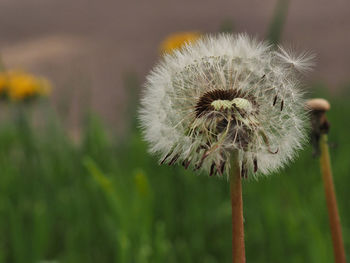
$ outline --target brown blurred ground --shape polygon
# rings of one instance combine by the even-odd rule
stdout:
[[[125,108],[125,101],[128,93],[123,86],[123,76],[127,72],[133,71],[138,74],[140,81],[144,81],[144,76],[158,58],[157,50],[159,42],[168,34],[175,31],[192,30],[199,30],[203,32],[216,32],[225,20],[233,20],[236,32],[246,32],[256,35],[262,39],[265,35],[275,6],[276,0],[260,1],[256,0],[248,1],[219,0],[215,1],[183,0],[174,1],[156,0],[105,1],[79,0],[0,0],[0,52],[7,67],[21,68],[47,76],[52,79],[56,86],[54,100],[57,105],[63,98],[70,98],[68,110],[74,115],[78,115],[80,106],[90,103],[107,119],[113,121],[119,120]],[[350,1],[302,0],[291,0],[282,42],[291,43],[298,50],[313,50],[317,55],[317,66],[310,79],[325,81],[333,88],[349,80],[350,64]]]

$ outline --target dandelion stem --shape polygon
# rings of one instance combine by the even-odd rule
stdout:
[[[230,191],[231,195],[232,217],[232,255],[234,263],[246,263],[245,254],[244,234],[243,213],[242,189],[240,169],[237,152],[234,152],[231,157],[230,172]]]
[[[342,235],[341,228],[340,218],[339,216],[334,185],[330,161],[330,158],[328,146],[328,138],[327,134],[322,134],[320,140],[320,148],[321,152],[320,161],[321,169],[324,185],[326,199],[331,232],[333,244],[334,256],[336,263],[346,263],[345,253]]]

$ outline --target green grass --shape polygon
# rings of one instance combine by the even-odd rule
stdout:
[[[82,142],[78,144],[72,141],[53,114],[48,105],[38,105],[34,110],[40,112],[41,125],[36,124],[31,118],[31,109],[26,108],[10,110],[11,115],[0,122],[0,262],[26,263],[53,260],[60,262],[116,262],[120,263],[165,262],[185,262],[197,263],[231,262],[231,215],[229,199],[229,186],[226,179],[197,175],[180,167],[158,166],[158,161],[149,155],[137,129],[132,129],[123,136],[112,136],[95,115],[88,115],[82,134]],[[280,173],[265,178],[244,182],[243,190],[247,257],[247,262],[333,262],[332,247],[322,183],[317,160],[311,157],[311,150],[308,146],[294,163]],[[346,248],[350,251],[350,200],[347,193],[350,182],[350,152],[349,95],[331,98],[332,108],[328,115],[332,125],[330,137],[334,174]]]

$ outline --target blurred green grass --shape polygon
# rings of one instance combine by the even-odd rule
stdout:
[[[39,128],[31,119],[31,110],[25,107],[13,110],[12,117],[1,121],[0,128],[0,262],[24,263],[51,260],[58,262],[116,262],[120,263],[165,262],[202,262],[200,263],[231,262],[231,238],[229,188],[226,179],[195,174],[180,167],[158,166],[158,161],[146,152],[147,147],[133,121],[130,129],[123,137],[110,135],[97,116],[90,113],[86,118],[81,143],[77,144],[71,140],[48,105],[38,105],[44,123]],[[332,247],[322,183],[317,160],[311,157],[311,150],[308,146],[294,163],[278,174],[256,180],[244,182],[244,205],[247,257],[247,262],[307,262],[328,263],[333,261]],[[331,99],[332,108],[328,115],[332,125],[330,136],[332,161],[346,248],[350,247],[350,203],[347,189],[350,184],[350,155],[349,94],[333,97],[322,90],[319,94]]]

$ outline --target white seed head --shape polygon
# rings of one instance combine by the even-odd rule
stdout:
[[[191,166],[199,170],[203,170],[211,175],[227,173],[229,166],[229,158],[233,151],[238,152],[242,176],[265,174],[275,171],[291,161],[306,139],[305,132],[306,118],[303,95],[298,86],[299,73],[296,66],[290,67],[292,56],[284,50],[276,51],[264,42],[260,42],[245,35],[227,35],[223,35],[203,37],[195,43],[164,57],[148,76],[141,104],[140,117],[145,139],[150,143],[150,152],[159,154],[161,162],[170,164],[181,163],[186,167]],[[293,62],[301,66],[301,62]]]

